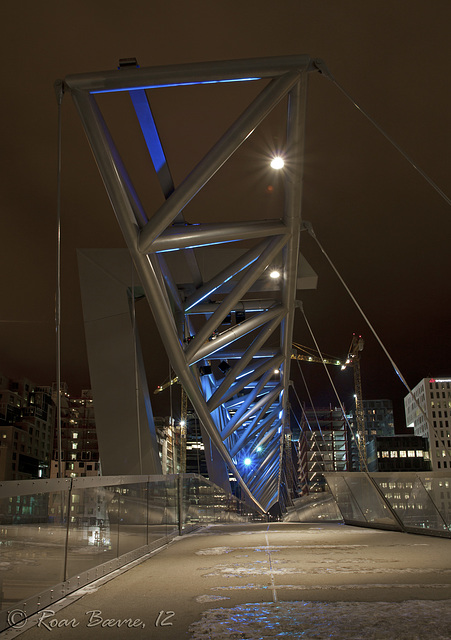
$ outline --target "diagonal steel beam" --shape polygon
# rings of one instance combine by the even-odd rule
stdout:
[[[203,359],[207,358],[216,351],[225,347],[265,324],[269,321],[276,317],[283,318],[285,311],[279,304],[265,312],[259,313],[237,325],[223,332],[213,340],[203,344],[198,350],[193,357],[187,360],[187,364],[191,365]]]
[[[224,395],[231,385],[243,372],[254,357],[259,351],[262,346],[280,324],[280,318],[276,317],[275,319],[265,325],[246,351],[236,362],[226,375],[224,379],[216,390],[206,403],[211,411],[222,403]]]
[[[269,266],[276,255],[281,251],[287,240],[286,236],[276,236],[270,240],[258,259],[250,266],[245,274],[242,278],[220,304],[218,308],[201,329],[197,333],[193,340],[189,343],[185,351],[187,359],[191,361],[205,341],[210,337],[228,314],[235,306],[263,271]]]

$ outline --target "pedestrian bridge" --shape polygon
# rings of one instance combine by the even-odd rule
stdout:
[[[387,601],[383,585],[395,600],[451,598],[451,558],[448,539],[451,535],[450,488],[451,474],[427,473],[329,473],[323,492],[297,499],[281,521],[275,521],[198,475],[104,477],[5,482],[0,485],[1,519],[0,531],[2,591],[1,631],[9,635],[21,629],[27,634],[42,632],[45,627],[31,627],[42,611],[52,611],[85,595],[95,590],[95,598],[106,598],[107,604],[91,604],[86,611],[106,611],[110,617],[160,618],[158,626],[170,628],[179,639],[201,612],[219,603],[221,608],[241,607],[239,616],[246,618],[242,603],[286,603],[303,600],[324,601],[373,599]],[[174,611],[178,624],[162,624],[169,611]],[[121,577],[96,591],[98,583],[117,576]],[[280,616],[297,616],[287,608]],[[318,614],[312,605],[312,620]],[[162,549],[155,559],[145,561]],[[140,565],[123,575],[123,570]],[[111,595],[119,588],[120,596]]]

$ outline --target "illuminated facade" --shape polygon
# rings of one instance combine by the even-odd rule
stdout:
[[[451,470],[451,378],[443,379],[423,378],[412,391],[414,398],[409,394],[404,400],[406,420],[407,427],[414,428],[414,434],[428,438],[431,457],[432,471]]]
[[[377,454],[377,467],[373,470],[382,471],[427,471],[431,469],[429,447],[427,438],[414,435],[396,435],[391,436],[380,436],[375,438]]]
[[[182,437],[186,438],[182,432],[182,427],[176,426],[172,417],[154,417],[155,428],[158,446],[158,450],[163,474],[174,474],[183,472],[184,456],[184,448],[182,445]]]
[[[70,397],[66,386],[62,387],[61,420],[61,477],[80,477],[100,475],[99,449],[96,430],[93,399],[91,390],[83,390],[79,398]],[[51,471],[51,477],[58,477],[58,451],[57,434],[55,433]]]
[[[301,493],[322,490],[324,483],[323,472],[334,471],[347,471],[349,467],[349,453],[346,422],[341,409],[326,408],[328,409],[306,410],[299,435],[299,458],[298,475]]]

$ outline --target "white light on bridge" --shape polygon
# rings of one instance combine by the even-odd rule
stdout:
[[[278,156],[277,156],[273,158],[270,164],[271,168],[278,170],[282,169],[284,165],[284,161],[282,157]]]

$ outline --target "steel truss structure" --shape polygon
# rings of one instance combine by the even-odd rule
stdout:
[[[317,62],[304,55],[273,58],[203,63],[151,68],[123,67],[115,71],[69,76],[64,81],[64,90],[70,92],[78,111],[104,183],[173,368],[187,394],[208,438],[211,451],[219,454],[223,469],[213,480],[227,485],[230,471],[241,486],[243,495],[264,513],[280,499],[285,434],[289,432],[288,390],[293,327],[299,272],[299,246],[307,74],[318,69]],[[256,128],[281,103],[286,103],[285,194],[284,208],[278,220],[190,224],[184,222],[183,211],[186,206]],[[175,186],[152,111],[150,99],[152,92],[164,87],[263,80],[263,89],[227,131],[180,184]],[[97,94],[128,91],[165,198],[164,203],[154,212],[145,211],[119,154],[98,104]],[[205,278],[199,266],[201,254],[213,244],[218,258],[217,272]],[[181,253],[192,285],[180,285],[171,268],[174,252]],[[226,264],[219,259],[223,245],[239,247]],[[282,278],[268,285],[268,268],[276,263]],[[243,464],[245,456],[251,462],[247,467]]]

